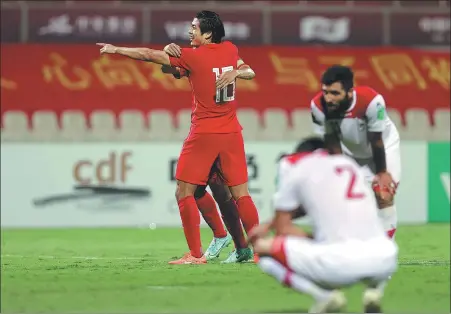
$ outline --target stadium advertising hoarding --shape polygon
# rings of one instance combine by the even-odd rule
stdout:
[[[191,102],[190,84],[186,78],[178,80],[161,72],[161,66],[146,62],[140,62],[114,55],[100,56],[98,47],[94,45],[22,45],[6,44],[1,47],[2,60],[1,87],[2,112],[12,109],[30,112],[37,110],[52,110],[58,113],[69,109],[89,112],[103,109],[118,112],[127,109],[147,111],[154,109],[178,110],[184,108],[190,108]],[[446,53],[389,48],[347,48],[279,47],[246,47],[239,50],[240,56],[255,69],[257,76],[253,81],[239,80],[237,84],[239,107],[248,107],[260,110],[275,107],[289,110],[309,107],[311,98],[320,90],[319,80],[322,72],[330,65],[340,63],[354,67],[357,85],[368,85],[384,95],[389,108],[398,110],[402,113],[407,109],[416,107],[423,108],[426,103],[431,111],[449,103],[449,77],[450,55]]]
[[[169,226],[181,226],[179,214],[174,195],[175,187],[174,170],[181,147],[181,143],[153,143],[131,144],[112,143],[34,144],[2,143],[1,166],[1,179],[3,183],[1,187],[1,227],[115,227],[122,226],[151,228]],[[423,223],[427,221],[427,180],[428,176],[427,155],[427,144],[404,142],[401,150],[403,158],[403,174],[397,198],[400,223]],[[271,199],[275,189],[276,163],[280,155],[291,151],[296,143],[290,142],[247,142],[246,147],[248,166],[250,191],[259,210],[262,221],[268,219],[272,213]]]
[[[306,44],[372,46],[387,45],[416,46],[448,46],[450,42],[450,18],[448,14],[426,9],[422,12],[395,10],[355,10],[351,9],[341,12],[321,5],[320,10],[303,7],[295,10],[277,10],[278,5],[267,7],[264,12],[259,6],[250,9],[240,10],[233,7],[221,7],[216,9],[225,22],[226,34],[228,38],[241,45],[275,44],[300,45]],[[99,10],[90,8],[86,3],[82,6],[58,7],[41,7],[34,5],[27,9],[26,14],[22,14],[23,7],[13,5],[2,7],[2,42],[19,42],[22,33],[28,42],[39,43],[43,42],[86,43],[100,40],[114,42],[156,43],[187,42],[187,30],[194,15],[201,8],[182,9],[174,7],[170,10],[159,8],[144,9],[136,6],[107,6]],[[262,14],[268,14],[264,19]]]

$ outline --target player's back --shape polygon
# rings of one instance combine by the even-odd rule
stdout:
[[[221,90],[215,88],[216,81],[222,73],[236,69],[239,57],[237,47],[230,42],[225,42],[218,44],[212,44],[204,45],[196,49],[194,56],[195,61],[191,67],[190,72],[190,80],[193,91],[193,117],[192,122],[196,132],[202,133],[205,132],[221,133],[238,132],[242,129],[236,117],[235,82]]]
[[[329,155],[324,152],[315,152],[301,159],[293,168],[291,172],[295,179],[297,192],[302,203],[308,215],[312,220],[315,232],[315,240],[333,242],[348,239],[367,239],[385,236],[383,228],[378,217],[378,211],[375,198],[373,193],[366,183],[364,175],[357,163],[346,155]]]

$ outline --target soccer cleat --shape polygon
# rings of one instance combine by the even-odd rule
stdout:
[[[190,254],[192,253],[187,253],[183,255],[183,257],[177,260],[171,261],[167,263],[174,265],[195,264],[206,264],[207,262],[206,258],[203,256],[199,258],[194,257]]]
[[[227,237],[219,238],[213,238],[213,239],[210,244],[205,253],[204,256],[207,260],[210,260],[219,257],[220,254],[222,250],[228,246],[229,246],[232,241],[232,237],[228,232],[226,236]]]
[[[368,288],[369,289],[366,289],[363,296],[364,312],[367,313],[382,313],[381,304],[382,295],[381,290]]]
[[[230,263],[239,263],[243,262],[252,261],[253,259],[253,253],[251,249],[249,248],[244,248],[240,249],[237,249],[231,252],[229,256],[226,260],[222,261],[221,263],[225,264]]]
[[[344,295],[341,291],[335,290],[334,290],[328,298],[322,301],[320,301],[313,305],[311,309],[310,308],[309,313],[337,313],[344,309],[346,305],[346,299]]]

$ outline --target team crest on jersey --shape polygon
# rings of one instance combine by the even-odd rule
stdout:
[[[384,120],[385,116],[385,108],[381,105],[383,104],[378,103],[377,106],[377,119],[380,120]]]

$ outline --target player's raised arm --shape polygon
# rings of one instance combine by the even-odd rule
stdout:
[[[118,54],[137,60],[146,61],[164,65],[171,65],[169,57],[165,52],[161,50],[157,50],[146,48],[117,47],[113,45],[104,43],[97,43],[97,45],[103,47],[99,50],[101,54]]]

